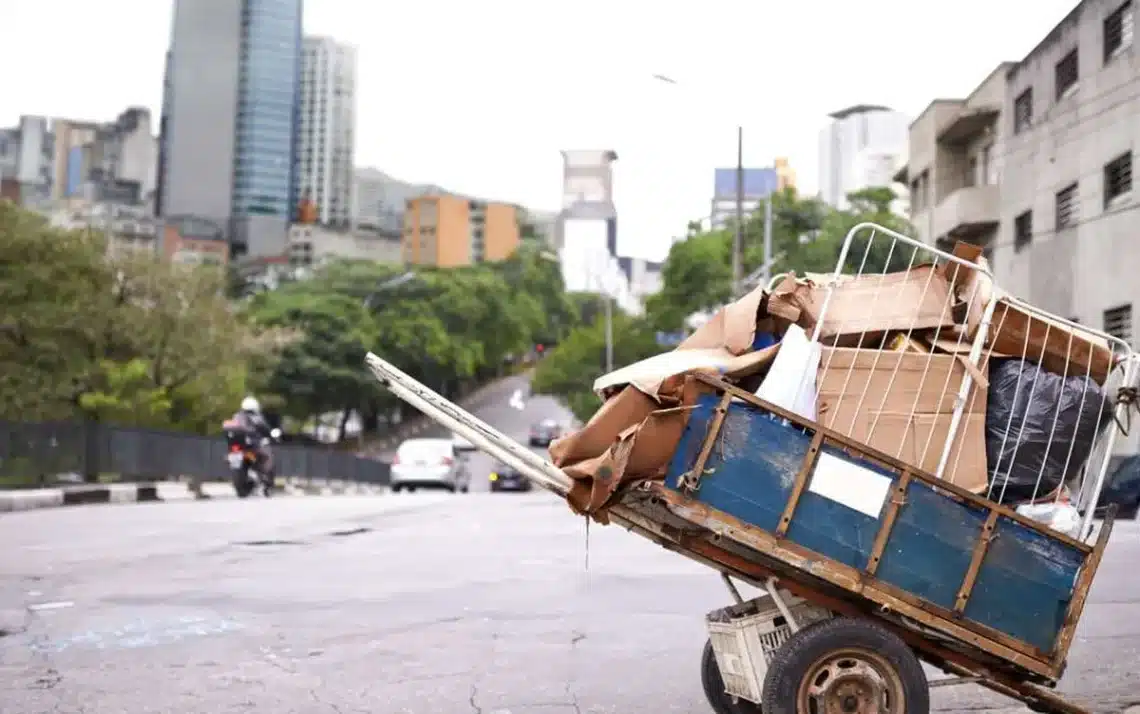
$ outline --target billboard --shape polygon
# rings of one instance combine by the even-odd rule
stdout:
[[[778,176],[775,168],[743,168],[743,193],[745,199],[757,199],[766,197],[777,189],[778,183]],[[714,199],[729,198],[735,198],[737,194],[737,168],[717,168],[714,175]]]

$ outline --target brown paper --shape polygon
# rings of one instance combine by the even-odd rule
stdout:
[[[1089,374],[1098,384],[1103,384],[1113,365],[1113,351],[1108,342],[1099,337],[1071,327],[1036,311],[1010,297],[998,293],[998,301],[991,319],[986,344],[992,352],[1020,356],[1056,374],[1072,376]],[[945,277],[953,282],[958,297],[965,307],[969,338],[976,336],[984,315],[986,305],[994,294],[993,282],[989,275],[949,262],[942,270]],[[980,247],[959,241],[954,248],[953,255],[978,264],[984,269],[988,267]]]
[[[942,454],[959,390],[967,371],[957,356],[842,348],[823,347],[818,378],[818,421],[822,425],[930,473],[935,473]],[[986,388],[974,382],[967,397],[966,407],[943,478],[973,492],[983,491],[988,483],[985,443]]]
[[[677,346],[677,350],[708,348],[724,348],[733,354],[738,355],[751,351],[755,337],[761,304],[764,300],[765,294],[763,287],[758,287],[740,299],[720,309],[713,317]]]
[[[945,277],[935,266],[925,265],[903,272],[855,276],[845,275],[836,276],[808,275],[805,279],[786,278],[776,287],[766,304],[769,314],[798,324],[811,336],[821,317],[831,284],[831,294],[820,335],[820,342],[855,346],[862,339],[862,345],[871,344],[871,339],[891,331],[923,330],[953,325],[951,293]]]

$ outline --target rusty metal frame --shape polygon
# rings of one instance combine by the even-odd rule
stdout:
[[[999,514],[996,510],[990,510],[982,526],[980,534],[975,543],[970,562],[957,595],[953,611],[956,616],[961,616],[970,598],[991,543]]]
[[[906,490],[896,487],[887,511],[894,515],[881,525],[875,543],[881,546],[862,570],[835,561],[722,513],[657,483],[647,485],[650,491],[665,503],[675,515],[772,558],[795,572],[800,570],[882,607],[891,609],[1013,665],[1042,678],[1056,681],[1064,667],[1064,654],[1056,645],[1052,654],[987,626],[961,617],[986,553],[987,537],[1001,516],[1077,549],[1086,556],[1086,565],[1074,586],[1074,602],[1083,605],[1092,576],[1084,577],[1090,555],[1104,548],[1101,542],[1095,548],[1056,532],[1005,507],[939,479],[891,457],[766,402],[711,375],[696,374],[697,379],[725,397],[736,397],[813,432],[812,445],[830,443],[888,468],[907,480],[906,487],[916,480],[987,512],[988,532],[984,526],[953,610],[943,608],[873,577],[881,555],[902,504],[894,502],[905,498]],[[809,481],[811,468],[819,449],[807,453],[797,479],[801,494]],[[790,497],[784,513],[789,521],[796,505]],[[1079,618],[1071,603],[1070,613]],[[1072,635],[1064,642],[1066,651]]]
[[[717,544],[718,536],[704,528],[700,534],[670,526],[642,513],[634,497],[612,507],[610,514],[613,522],[667,549],[759,588],[771,577],[779,578],[779,587],[840,615],[859,618],[871,616],[868,609],[851,601],[821,593],[819,589],[782,576],[779,572],[729,551]],[[1054,714],[1090,714],[1089,710],[1069,702],[1051,690],[1008,673],[994,670],[958,651],[946,648],[934,640],[887,617],[875,618],[916,649],[922,659],[952,675],[970,679],[980,686]],[[646,485],[646,491],[659,491],[660,484]]]
[[[1065,617],[1052,654],[1054,667],[1063,668],[1092,584],[1113,530],[1117,508],[1116,504],[1112,504],[1108,508],[1092,552],[1085,561],[1074,585],[1074,595],[1066,612]]]
[[[813,437],[804,460],[793,484],[791,492],[775,532],[776,538],[783,538],[789,528],[796,509],[809,481],[819,457],[824,441],[824,437],[822,433],[817,432]]]
[[[880,563],[888,541],[902,506],[906,504],[906,494],[912,479],[912,473],[909,468],[902,472],[892,492],[891,498],[882,517],[882,523],[874,539],[868,561],[864,569],[868,576],[874,576]]]
[[[721,430],[733,397],[726,391],[714,411],[714,415],[708,426],[701,449],[690,471],[679,480],[682,490],[692,492],[699,490],[700,479],[703,475],[704,469]]]

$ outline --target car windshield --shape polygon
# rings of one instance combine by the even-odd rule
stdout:
[[[404,442],[398,449],[396,454],[401,462],[412,461],[424,461],[439,460],[443,457],[451,455],[451,443],[441,439],[424,439]]]
[[[550,429],[555,428],[558,426],[556,421],[552,420],[545,420],[540,423],[540,428]]]

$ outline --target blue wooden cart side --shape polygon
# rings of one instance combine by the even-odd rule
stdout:
[[[731,537],[786,563],[934,628],[1051,682],[1058,679],[1112,523],[1107,521],[1094,548],[1005,508],[770,404],[715,377],[697,375],[710,389],[698,399],[671,463],[661,495],[674,508],[698,517],[701,510],[713,509],[718,517],[710,520],[731,524]],[[835,494],[845,478],[865,482],[862,492],[846,502]]]

